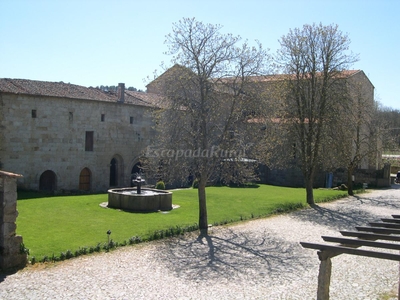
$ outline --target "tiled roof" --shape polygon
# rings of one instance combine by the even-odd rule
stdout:
[[[44,96],[66,98],[74,99],[91,100],[113,102],[117,102],[118,97],[116,92],[104,91],[97,88],[87,87],[61,82],[51,82],[20,79],[10,79],[6,78],[4,79],[0,79],[0,92],[18,94]],[[157,103],[161,103],[162,98],[158,95],[141,92],[137,92],[125,90],[125,103],[152,107],[157,106]]]
[[[134,91],[125,90],[125,102],[127,103],[146,106],[156,107],[160,107],[163,102],[163,97],[159,95],[151,93],[147,93]]]
[[[256,76],[250,76],[250,81],[255,82],[263,82],[280,81],[285,80],[289,78],[293,78],[294,75],[282,74],[278,74],[274,75]],[[359,72],[361,71],[359,70],[345,70],[337,73],[336,76],[338,78],[346,78],[350,77]],[[317,73],[320,74],[322,73]]]

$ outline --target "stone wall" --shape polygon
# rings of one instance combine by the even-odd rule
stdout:
[[[154,137],[153,125],[151,115],[151,108],[125,103],[51,97],[15,94],[2,94],[0,99],[3,112],[0,124],[0,137],[2,141],[0,152],[0,160],[4,169],[24,175],[18,182],[19,188],[34,190],[38,190],[41,176],[45,171],[50,170],[55,176],[55,191],[78,190],[81,171],[85,168],[89,168],[91,192],[106,191],[110,186],[110,165],[113,157],[116,161],[115,171],[116,175],[115,186],[130,186],[130,176],[132,168],[138,161],[147,146]],[[93,131],[93,151],[85,151],[86,132]]]
[[[390,172],[390,164],[385,164],[383,168],[378,170],[372,169],[358,169],[354,171],[354,183],[357,185],[361,185],[365,183],[371,187],[376,187],[380,188],[384,187],[388,187],[391,185]],[[333,178],[333,186],[337,186],[343,183],[347,185],[347,171],[343,169],[341,170],[335,170]]]
[[[17,208],[17,189],[16,180],[22,176],[20,175],[0,171],[0,269],[5,270],[13,268],[23,268],[27,262],[27,253],[20,253],[20,247],[23,242],[22,237],[16,235],[16,219],[18,215]]]

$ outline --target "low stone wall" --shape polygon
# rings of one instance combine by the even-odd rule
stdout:
[[[112,189],[108,190],[108,207],[120,209],[137,212],[167,211],[172,209],[172,192],[154,189],[142,188],[143,194],[129,194],[126,192],[136,192],[136,188],[122,188],[118,189]],[[146,195],[145,192],[150,191],[157,194]]]
[[[386,164],[383,169],[378,170],[368,169],[358,169],[354,171],[354,184],[361,184],[366,183],[368,186],[381,188],[382,187],[388,187],[391,185],[390,172],[390,165]],[[334,185],[338,185],[342,183],[347,184],[347,170],[338,170],[334,172]]]

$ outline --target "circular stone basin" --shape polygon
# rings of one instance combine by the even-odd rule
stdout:
[[[141,194],[137,194],[136,188],[117,188],[108,190],[108,207],[137,212],[167,211],[172,210],[172,192],[162,190],[143,188],[141,190]]]

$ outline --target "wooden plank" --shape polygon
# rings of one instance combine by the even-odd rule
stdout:
[[[344,236],[348,236],[357,237],[361,239],[374,240],[385,240],[396,241],[400,241],[400,236],[394,235],[389,235],[373,233],[346,231],[340,231],[340,233]]]
[[[382,218],[381,221],[389,223],[400,223],[400,219],[394,219],[386,218]]]
[[[398,254],[394,254],[374,251],[351,248],[339,246],[335,246],[323,244],[308,243],[304,242],[300,242],[301,245],[305,248],[314,249],[316,250],[332,252],[332,254],[336,254],[340,253],[341,254],[345,253],[346,254],[362,256],[369,257],[384,259],[398,261],[400,261],[400,255]]]
[[[337,237],[323,236],[322,235],[323,240],[329,242],[339,243],[348,246],[348,245],[352,245],[360,247],[363,246],[374,247],[379,248],[396,250],[400,250],[400,244],[388,243],[378,242],[359,239],[353,239]]]
[[[360,231],[373,232],[384,234],[400,234],[400,229],[391,229],[385,228],[373,227],[369,227],[357,226],[356,229]]]
[[[387,228],[400,229],[400,224],[385,223],[375,222],[369,222],[370,225],[374,227],[380,227]]]

